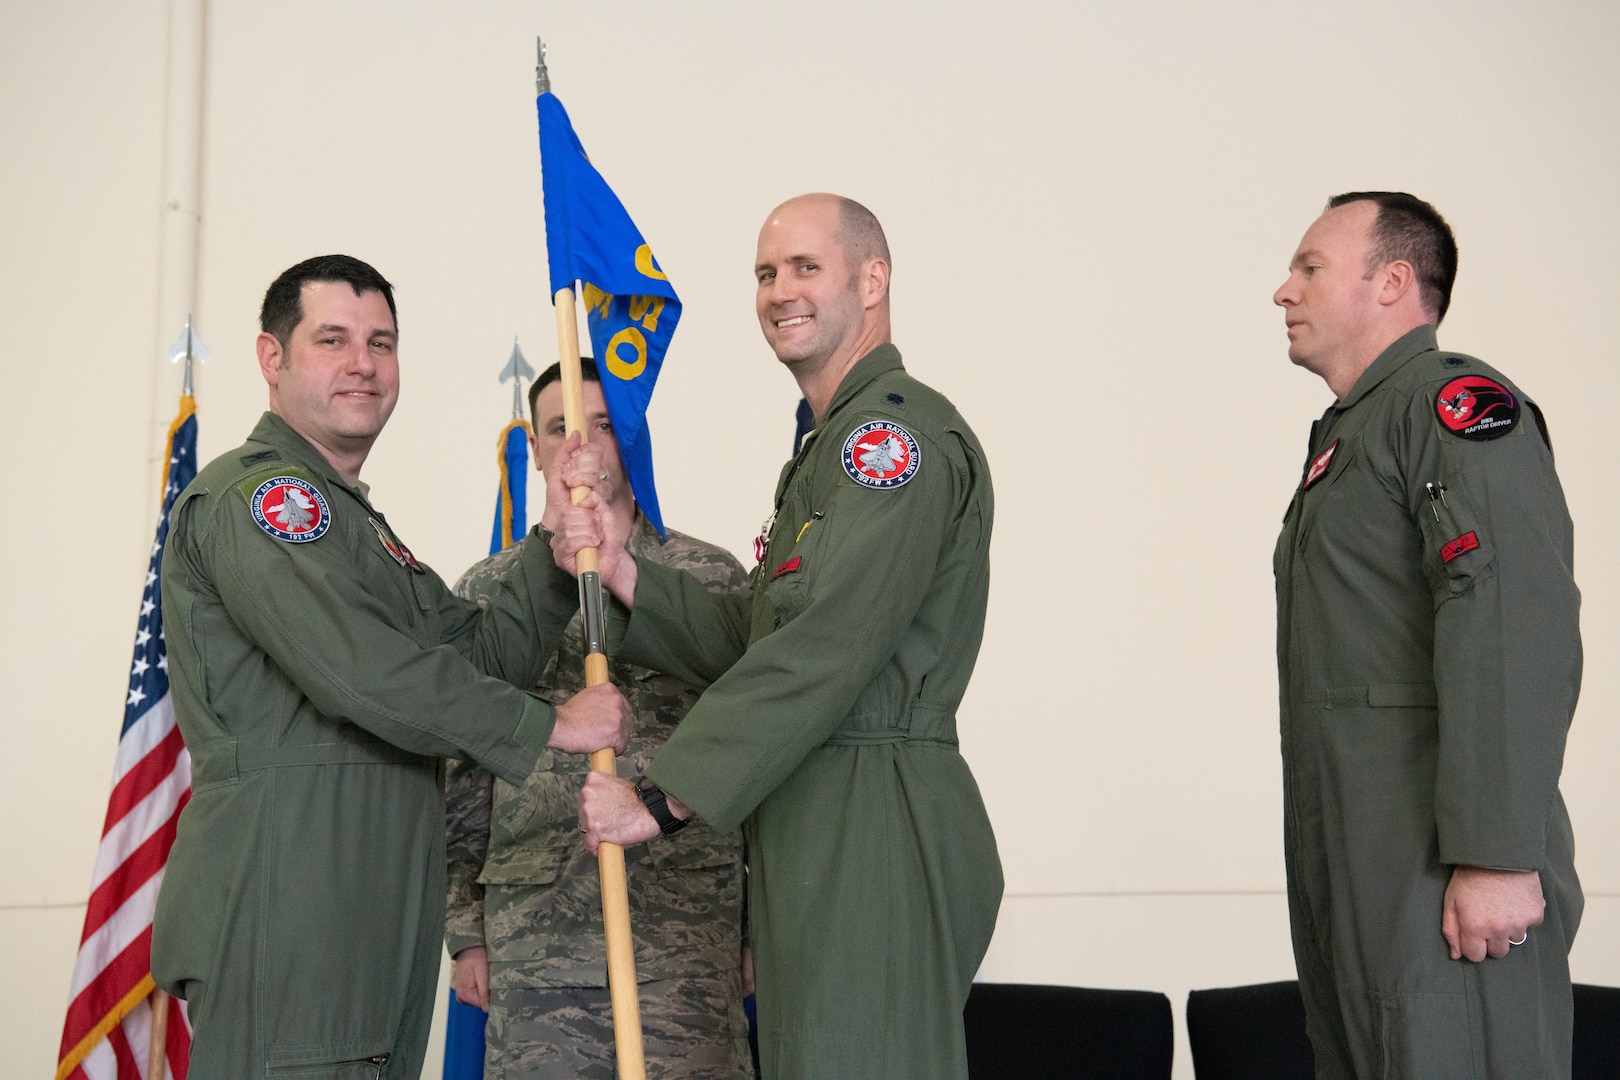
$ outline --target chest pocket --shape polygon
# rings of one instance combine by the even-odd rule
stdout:
[[[1332,496],[1333,488],[1346,473],[1355,466],[1361,454],[1360,432],[1339,436],[1306,462],[1301,487],[1297,490],[1284,521],[1293,520],[1292,536],[1294,549],[1299,552],[1306,551],[1320,509]],[[1321,465],[1323,455],[1331,450],[1331,456]],[[1321,470],[1313,479],[1314,469]]]
[[[829,538],[837,519],[836,510],[841,484],[828,488],[822,501],[816,503],[807,485],[788,492],[773,528],[772,540],[758,571],[759,577],[755,584],[755,595],[765,597],[771,613],[771,629],[779,629],[798,616],[811,600],[817,576],[830,548]]]

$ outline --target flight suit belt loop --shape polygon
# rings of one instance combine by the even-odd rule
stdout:
[[[899,723],[890,722],[881,726],[862,727],[863,720],[893,720],[887,716],[878,717],[870,714],[853,714],[845,720],[845,725],[825,741],[828,746],[876,745],[906,742],[936,742],[954,746],[958,744],[955,714],[939,706],[915,703],[908,714],[899,718]]]
[[[431,765],[431,759],[380,742],[375,744],[355,743],[308,744],[276,747],[235,745],[234,754],[208,753],[202,755],[194,773],[194,788],[228,781],[244,773],[276,767],[339,764],[388,764]],[[226,762],[234,763],[234,769],[227,769]]]
[[[1437,690],[1432,683],[1395,683],[1321,689],[1301,696],[1300,700],[1307,704],[1324,704],[1327,709],[1387,707],[1435,708],[1438,704]]]

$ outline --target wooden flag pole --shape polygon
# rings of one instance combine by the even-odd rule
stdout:
[[[161,989],[154,989],[148,999],[151,1011],[149,1030],[148,1065],[146,1076],[151,1080],[163,1080],[168,1076],[166,1048],[169,1007],[169,995]]]
[[[645,1066],[623,847],[603,841],[598,848],[599,872],[619,1080],[645,1080]],[[580,432],[582,444],[590,438],[585,423],[574,290],[565,287],[554,294],[566,434]],[[602,646],[602,605],[598,553],[593,547],[578,552],[581,603],[586,623],[585,680],[587,687],[609,682],[607,658]],[[591,754],[591,770],[616,776],[615,752],[609,747]],[[576,506],[590,489],[578,486],[570,492]]]

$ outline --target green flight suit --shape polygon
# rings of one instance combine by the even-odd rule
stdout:
[[[490,972],[490,1018],[486,1034],[485,1077],[614,1079],[614,1038],[607,977],[598,859],[587,852],[578,829],[578,795],[590,765],[585,757],[547,750],[523,785],[508,784],[474,763],[451,760],[446,769],[448,880],[446,944],[452,955],[472,946],[487,947]],[[740,976],[743,877],[742,833],[696,822],[672,836],[626,849],[625,859],[647,1077],[734,1080],[753,1076]],[[631,778],[641,771],[698,699],[698,689],[660,672],[609,657],[610,678],[629,701],[636,722],[628,752],[618,758],[619,775]],[[646,517],[637,512],[626,547],[635,556],[691,573],[716,591],[746,591],[748,576],[731,553],[671,529],[663,541]],[[583,620],[577,613],[535,688],[542,697],[559,705],[584,687]],[[487,604],[523,552],[513,546],[473,565],[454,587],[458,595]]]
[[[1580,679],[1579,595],[1572,574],[1572,530],[1540,411],[1501,376],[1474,358],[1438,351],[1433,327],[1424,325],[1393,343],[1313,428],[1307,464],[1275,551],[1286,855],[1293,941],[1320,1078],[1553,1078],[1569,1076],[1572,1009],[1567,956],[1582,909],[1570,824],[1557,784]],[[1452,961],[1441,931],[1444,893],[1454,865],[1539,870],[1547,906],[1545,922],[1502,959]]]
[[[898,350],[886,344],[860,360],[844,378],[817,429],[780,476],[773,519],[749,597],[710,594],[693,578],[643,560],[621,655],[709,687],[650,766],[649,775],[716,828],[745,823],[762,1067],[765,1080],[965,1079],[962,1007],[994,926],[1003,883],[994,837],[974,779],[957,748],[956,715],[981,642],[987,599],[993,500],[989,470],[976,437],[948,400],[905,374]],[[859,483],[844,463],[846,442],[872,421],[889,425],[873,437],[894,440],[889,450],[851,449],[875,479]],[[880,467],[910,462],[912,473]],[[897,455],[874,465],[876,452]]]
[[[555,568],[543,543],[507,577],[503,594],[487,611],[451,595],[437,575],[416,563],[360,489],[346,485],[317,450],[273,414],[266,414],[244,445],[206,466],[174,505],[162,576],[167,642],[177,721],[192,759],[192,797],[182,814],[157,906],[151,966],[158,985],[187,1001],[194,1030],[192,1077],[416,1077],[421,1071],[440,967],[445,887],[442,756],[469,756],[511,783],[523,781],[552,733],[554,708],[510,684],[533,685],[577,603],[577,588]],[[254,520],[256,491],[277,477],[308,485],[301,535],[319,537],[294,543],[274,536]]]

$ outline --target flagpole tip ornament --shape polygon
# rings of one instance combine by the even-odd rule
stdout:
[[[183,395],[188,397],[193,395],[193,361],[206,363],[212,356],[195,332],[192,318],[189,314],[186,323],[180,334],[168,351],[168,358],[171,363],[185,362],[183,390]]]
[[[515,336],[511,356],[498,377],[501,383],[513,381],[513,419],[524,420],[523,399],[523,379],[534,379],[535,372],[522,353],[517,337]]]
[[[537,36],[536,40],[537,52],[536,81],[536,95],[543,95],[551,91],[548,69],[545,61],[546,48],[541,38]]]

